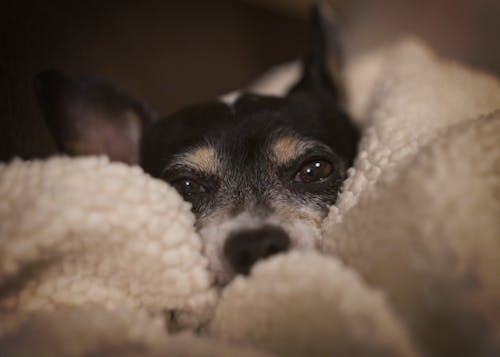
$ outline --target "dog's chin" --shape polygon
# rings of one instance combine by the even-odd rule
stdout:
[[[272,226],[280,228],[286,232],[290,239],[290,250],[314,250],[319,246],[321,238],[320,222],[317,215],[307,211],[299,215],[295,215],[291,217],[282,217],[275,215],[266,218],[258,217],[246,212],[240,214],[234,217],[229,217],[221,215],[198,222],[198,231],[203,241],[204,253],[208,260],[208,268],[214,276],[215,284],[220,287],[224,287],[228,284],[238,275],[231,266],[228,260],[224,255],[224,244],[230,235],[243,230],[256,229],[266,226]],[[285,251],[279,254],[286,254]]]

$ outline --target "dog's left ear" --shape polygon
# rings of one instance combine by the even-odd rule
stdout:
[[[35,90],[42,110],[42,114],[60,151],[72,155],[106,155],[113,161],[119,161],[135,165],[139,160],[139,142],[144,130],[154,119],[154,114],[139,102],[104,81],[96,79],[75,77],[57,71],[49,70],[38,74],[35,79]]]
[[[340,75],[339,75],[343,60],[342,55],[341,37],[336,25],[337,21],[332,9],[326,4],[320,1],[316,1],[311,7],[309,23],[309,33],[308,46],[305,58],[303,62],[302,76],[296,85],[292,87],[289,93],[300,91],[308,92],[320,97],[327,95],[329,100],[333,100],[336,102],[341,100],[341,89],[338,83]]]

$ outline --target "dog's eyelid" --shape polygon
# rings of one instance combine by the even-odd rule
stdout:
[[[172,174],[176,174],[200,176],[209,175],[201,171],[196,167],[188,164],[174,161],[166,165],[162,172],[162,176],[164,176]]]
[[[170,182],[178,181],[183,179],[195,181],[208,187],[212,189],[216,186],[217,182],[217,177],[199,171],[189,166],[176,164],[167,166],[162,173],[162,178],[167,181]]]
[[[190,172],[190,170],[187,170],[185,166],[176,164],[171,164],[169,165],[168,165],[162,170],[161,177],[166,180],[169,181],[175,180],[184,176]]]
[[[310,161],[319,160],[325,160],[329,161],[334,165],[336,160],[334,153],[328,147],[318,146],[320,147],[315,147],[308,150],[302,154],[298,156],[288,163],[279,167],[280,171],[294,170],[298,169],[304,164]]]

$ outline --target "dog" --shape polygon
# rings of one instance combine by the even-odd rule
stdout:
[[[283,97],[276,97],[245,93],[232,95],[230,100],[218,100],[185,108],[164,119],[156,119],[155,114],[139,102],[106,83],[96,79],[76,78],[54,71],[44,71],[37,76],[35,85],[43,115],[61,151],[72,155],[105,154],[112,160],[139,165],[149,174],[170,184],[189,202],[196,217],[196,227],[204,243],[204,252],[218,284],[225,285],[237,274],[248,274],[256,261],[292,249],[315,249],[321,240],[320,225],[330,206],[335,203],[348,169],[356,154],[360,133],[341,106],[341,89],[328,71],[329,35],[325,29],[332,26],[318,5],[311,10],[309,49],[302,66],[302,76]],[[337,49],[336,62],[341,63]]]

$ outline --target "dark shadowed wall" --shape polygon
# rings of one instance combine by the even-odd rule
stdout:
[[[302,52],[305,29],[304,20],[298,16],[277,12],[255,4],[230,0],[136,1],[132,0],[88,1],[70,1],[54,0],[41,2],[2,0],[0,7],[0,159],[5,160],[15,155],[25,158],[43,157],[54,152],[51,138],[40,116],[33,92],[33,76],[42,69],[55,68],[79,74],[103,77],[145,102],[161,114],[167,114],[186,104],[207,100],[246,84],[272,65],[295,58]]]
[[[79,74],[103,77],[148,104],[160,114],[167,114],[186,104],[207,100],[244,85],[273,65],[296,58],[302,53],[306,29],[305,18],[310,0],[106,0],[69,1],[59,0],[34,1],[22,0],[0,0],[0,161],[16,155],[24,158],[43,157],[54,152],[51,138],[39,114],[33,91],[33,76],[42,69],[55,68]],[[500,0],[326,0],[334,6],[343,20],[347,52],[352,55],[397,39],[406,34],[413,34],[422,38],[441,55],[461,61],[474,67],[500,75]]]

